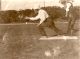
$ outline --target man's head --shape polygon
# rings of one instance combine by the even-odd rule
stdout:
[[[60,1],[61,4],[65,5],[67,2],[64,0],[65,1]]]
[[[60,0],[59,2],[64,5],[65,4],[69,2],[71,2],[72,4],[73,0]]]
[[[34,9],[35,15],[37,15],[39,10],[40,9]]]

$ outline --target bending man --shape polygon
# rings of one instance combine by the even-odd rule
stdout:
[[[57,34],[58,35],[62,34],[62,33],[55,25],[53,21],[53,19],[51,19],[51,18],[45,10],[41,9],[40,9],[37,11],[38,13],[36,17],[30,17],[29,19],[34,21],[35,20],[39,20],[40,18],[40,21],[38,25],[38,27],[40,31],[40,32],[42,35],[43,36],[47,36],[47,35],[43,27],[47,26],[48,27],[54,30]],[[27,17],[26,18],[27,20]]]

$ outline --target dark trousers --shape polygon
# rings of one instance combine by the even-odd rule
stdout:
[[[68,26],[67,33],[68,35],[72,35],[72,30],[74,27],[76,20],[75,18],[69,18]]]
[[[72,35],[72,29],[73,29],[77,18],[75,17],[76,13],[75,14],[73,13],[69,13],[68,20],[68,26],[67,33],[68,35]]]
[[[42,35],[43,36],[47,36],[46,31],[45,33],[44,27],[48,27],[55,31],[57,34],[58,36],[58,34],[62,34],[62,32],[56,27],[54,22],[53,19],[51,19],[50,17],[48,18],[40,25],[39,24],[39,28],[38,26],[40,32]]]

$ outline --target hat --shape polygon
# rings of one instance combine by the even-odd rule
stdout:
[[[62,0],[64,1],[60,1],[61,4],[64,4],[68,1]]]

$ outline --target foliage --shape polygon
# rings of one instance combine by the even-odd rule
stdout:
[[[29,17],[35,16],[37,14],[35,13],[37,11],[37,9],[35,10],[34,9],[25,9],[25,10],[19,10],[19,11],[16,11],[16,10],[7,10],[7,11],[0,11],[0,23],[12,23],[12,22],[26,22],[27,20],[25,19],[24,18],[27,16]],[[49,14],[49,15],[54,21],[56,18],[64,17],[65,16],[65,10],[64,9],[56,6],[50,7],[49,5],[48,7],[42,7],[42,9],[44,9],[45,11],[47,11],[48,14]],[[80,7],[79,6],[77,6],[73,8],[73,13],[72,13],[74,17],[77,19],[79,18],[80,14],[79,12],[80,12]],[[21,16],[19,17],[19,16]],[[22,17],[20,18],[20,17]]]

